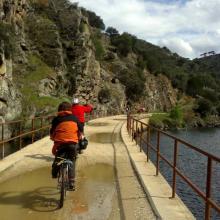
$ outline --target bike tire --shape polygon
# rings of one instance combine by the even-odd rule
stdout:
[[[64,174],[65,170],[63,166],[62,165],[60,172],[61,170],[61,180],[60,193],[60,197],[59,208],[62,208],[64,203],[65,191],[65,181],[64,177],[65,179]]]

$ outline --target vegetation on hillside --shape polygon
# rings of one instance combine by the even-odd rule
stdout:
[[[2,23],[0,23],[0,48],[2,47],[4,50],[5,55],[6,59],[10,58],[13,53],[15,49],[15,36],[13,28],[10,24]],[[4,45],[1,45],[2,44]]]
[[[119,32],[115,27],[107,27],[105,34],[109,36],[110,38],[111,45],[114,46],[119,57],[127,57],[129,53],[134,53],[137,57],[136,69],[124,69],[118,73],[118,78],[122,84],[124,84],[126,89],[126,93],[128,100],[138,100],[145,95],[143,90],[145,81],[145,77],[142,70],[147,69],[150,73],[155,75],[162,74],[166,75],[171,81],[173,86],[179,90],[181,96],[185,94],[195,98],[190,110],[184,111],[185,106],[176,106],[171,112],[169,116],[171,120],[176,122],[179,126],[183,126],[185,121],[187,123],[187,117],[192,118],[202,117],[204,119],[211,115],[220,115],[220,87],[218,86],[220,82],[220,76],[219,72],[220,68],[219,62],[219,56],[215,56],[201,59],[190,60],[182,57],[175,53],[172,53],[167,47],[160,47],[140,39],[129,33],[125,32],[121,34]],[[94,44],[96,48],[97,57],[100,61],[103,56],[104,52],[102,45],[101,39],[96,36],[95,40],[93,39]],[[97,22],[95,27],[103,30],[104,25],[102,19],[91,12],[90,15],[96,17],[92,19]],[[178,115],[178,113],[182,115],[182,119],[178,118],[177,119],[171,118]]]
[[[78,45],[82,42],[75,42],[76,36],[79,32],[91,32],[91,38],[95,51],[96,59],[101,63],[106,61],[110,63],[112,59],[105,61],[105,55],[109,52],[113,54],[113,60],[117,57],[122,68],[117,68],[116,71],[111,71],[114,75],[125,87],[127,101],[137,102],[146,96],[144,89],[146,80],[145,70],[155,75],[162,74],[166,75],[171,81],[173,86],[179,90],[179,102],[177,106],[173,108],[164,120],[171,124],[176,124],[181,127],[186,123],[190,123],[196,118],[201,117],[206,120],[213,116],[220,117],[220,73],[220,55],[199,59],[189,60],[171,52],[168,48],[156,46],[137,37],[127,32],[121,33],[114,27],[108,27],[105,31],[105,25],[101,17],[97,16],[94,12],[81,8],[82,15],[86,17],[78,19],[80,14],[77,3],[71,4],[69,0],[62,0],[58,1],[53,5],[51,1],[45,0],[36,1],[30,0],[30,4],[33,9],[34,13],[29,13],[25,20],[26,37],[31,40],[26,44],[35,50],[34,54],[38,54],[38,56],[32,55],[27,60],[28,66],[16,79],[19,85],[25,85],[21,90],[24,96],[24,105],[31,100],[37,103],[40,108],[42,108],[49,103],[48,97],[39,98],[37,91],[37,84],[42,79],[53,73],[53,68],[62,66],[63,64],[57,49],[62,48],[62,52],[66,53],[64,57],[64,61],[67,68],[67,77],[70,82],[69,95],[76,89],[76,69],[72,68],[76,54],[74,46]],[[4,42],[4,50],[6,58],[10,58],[16,48],[21,46],[16,44],[15,32],[10,25],[2,23],[0,26],[0,43]],[[106,88],[100,91],[98,99],[102,100],[106,100],[110,99],[110,93]],[[190,100],[190,105],[185,103],[181,103],[181,100],[185,95],[193,97],[193,101]],[[70,9],[71,13],[65,13],[64,7]],[[108,45],[103,41],[108,37]],[[132,54],[135,58],[128,60]],[[132,65],[128,62],[132,59]]]
[[[202,117],[206,117],[208,115],[220,115],[220,104],[219,100],[220,96],[220,87],[218,86],[220,82],[220,76],[219,72],[220,68],[219,61],[219,56],[213,56],[213,58],[191,60],[181,57],[177,54],[171,52],[167,47],[159,47],[140,39],[135,36],[128,33],[124,33],[120,34],[114,27],[108,27],[106,30],[106,34],[110,36],[112,45],[116,47],[119,56],[125,57],[131,52],[137,54],[137,67],[142,70],[145,68],[153,74],[156,75],[161,73],[167,76],[171,81],[173,86],[178,89],[182,93],[194,97],[196,101],[193,107],[194,111]],[[129,86],[132,80],[127,80],[125,78],[132,79],[128,72],[125,77],[122,73],[121,80],[125,85],[129,89],[127,95],[132,95],[132,90]],[[137,72],[133,77],[136,84],[134,88],[143,88],[143,81],[139,79]]]

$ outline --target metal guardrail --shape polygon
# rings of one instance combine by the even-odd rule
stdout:
[[[30,119],[26,119],[22,120],[12,121],[1,123],[0,122],[1,136],[0,142],[1,150],[1,158],[2,160],[5,156],[5,147],[6,143],[9,143],[16,140],[19,140],[19,143],[17,143],[19,146],[19,151],[23,146],[23,145],[22,141],[24,137],[28,137],[31,139],[31,143],[32,143],[37,139],[35,134],[39,133],[39,135],[38,139],[43,137],[45,135],[43,131],[48,129],[49,132],[49,130],[52,116],[44,116],[42,117],[37,117]],[[10,130],[11,133],[12,131],[12,135],[9,136],[11,137],[6,137],[5,133],[6,129]],[[48,133],[45,134],[48,135]]]
[[[5,145],[10,142],[18,140],[18,143],[16,143],[18,150],[22,149],[22,148],[28,144],[24,145],[23,140],[25,137],[29,137],[30,140],[31,138],[31,143],[42,138],[43,137],[49,134],[49,131],[51,124],[52,119],[55,115],[52,115],[48,116],[37,117],[30,119],[26,119],[1,123],[0,124],[0,148],[1,152],[0,159],[2,159],[6,156],[5,151]],[[107,115],[107,113],[103,111],[92,111],[92,113],[88,114],[85,115],[85,120],[88,121],[99,117],[103,117]],[[7,137],[5,136],[6,131],[10,126],[10,130],[16,131],[18,133],[11,135],[13,136]],[[46,129],[48,132],[45,133]],[[38,137],[35,136],[38,134]]]
[[[160,174],[159,173],[159,163],[161,159],[168,164],[172,169],[172,193],[171,198],[175,198],[176,192],[176,179],[177,175],[181,177],[205,202],[205,220],[210,220],[211,208],[214,208],[220,214],[220,206],[213,200],[211,195],[212,179],[212,169],[213,161],[220,163],[220,158],[216,156],[204,151],[181,139],[174,136],[154,127],[147,124],[137,119],[130,115],[127,115],[127,129],[132,138],[132,141],[136,140],[136,144],[138,144],[138,138],[139,140],[140,151],[144,150],[143,149],[143,142],[147,147],[146,151],[147,157],[147,163],[149,159],[150,148],[156,153],[156,175]],[[201,154],[207,158],[206,179],[206,191],[205,193],[198,187],[187,177],[177,168],[178,152],[179,144],[182,144],[187,147]],[[170,162],[166,157],[162,155],[160,151],[161,141],[161,134],[162,134],[174,140],[174,145],[173,162]],[[150,142],[151,132],[153,131],[157,133],[157,143],[155,148]],[[147,135],[144,139],[144,132]]]

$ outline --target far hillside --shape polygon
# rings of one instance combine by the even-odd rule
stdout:
[[[148,69],[150,73],[155,75],[162,74],[166,75],[171,81],[173,86],[178,89],[180,93],[184,93],[197,99],[197,106],[195,106],[195,111],[199,113],[203,116],[210,115],[208,114],[215,115],[220,114],[220,101],[219,103],[220,93],[220,55],[215,55],[203,58],[191,60],[182,57],[175,53],[172,53],[167,47],[159,47],[138,38],[128,33],[119,34],[115,28],[110,27],[105,31],[110,36],[112,45],[116,46],[118,54],[125,57],[132,52],[137,55],[137,66],[141,69]]]

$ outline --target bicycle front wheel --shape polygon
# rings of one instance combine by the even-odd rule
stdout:
[[[65,169],[62,165],[60,170],[61,174],[61,178],[60,193],[60,200],[59,207],[62,208],[63,206],[65,194]]]

